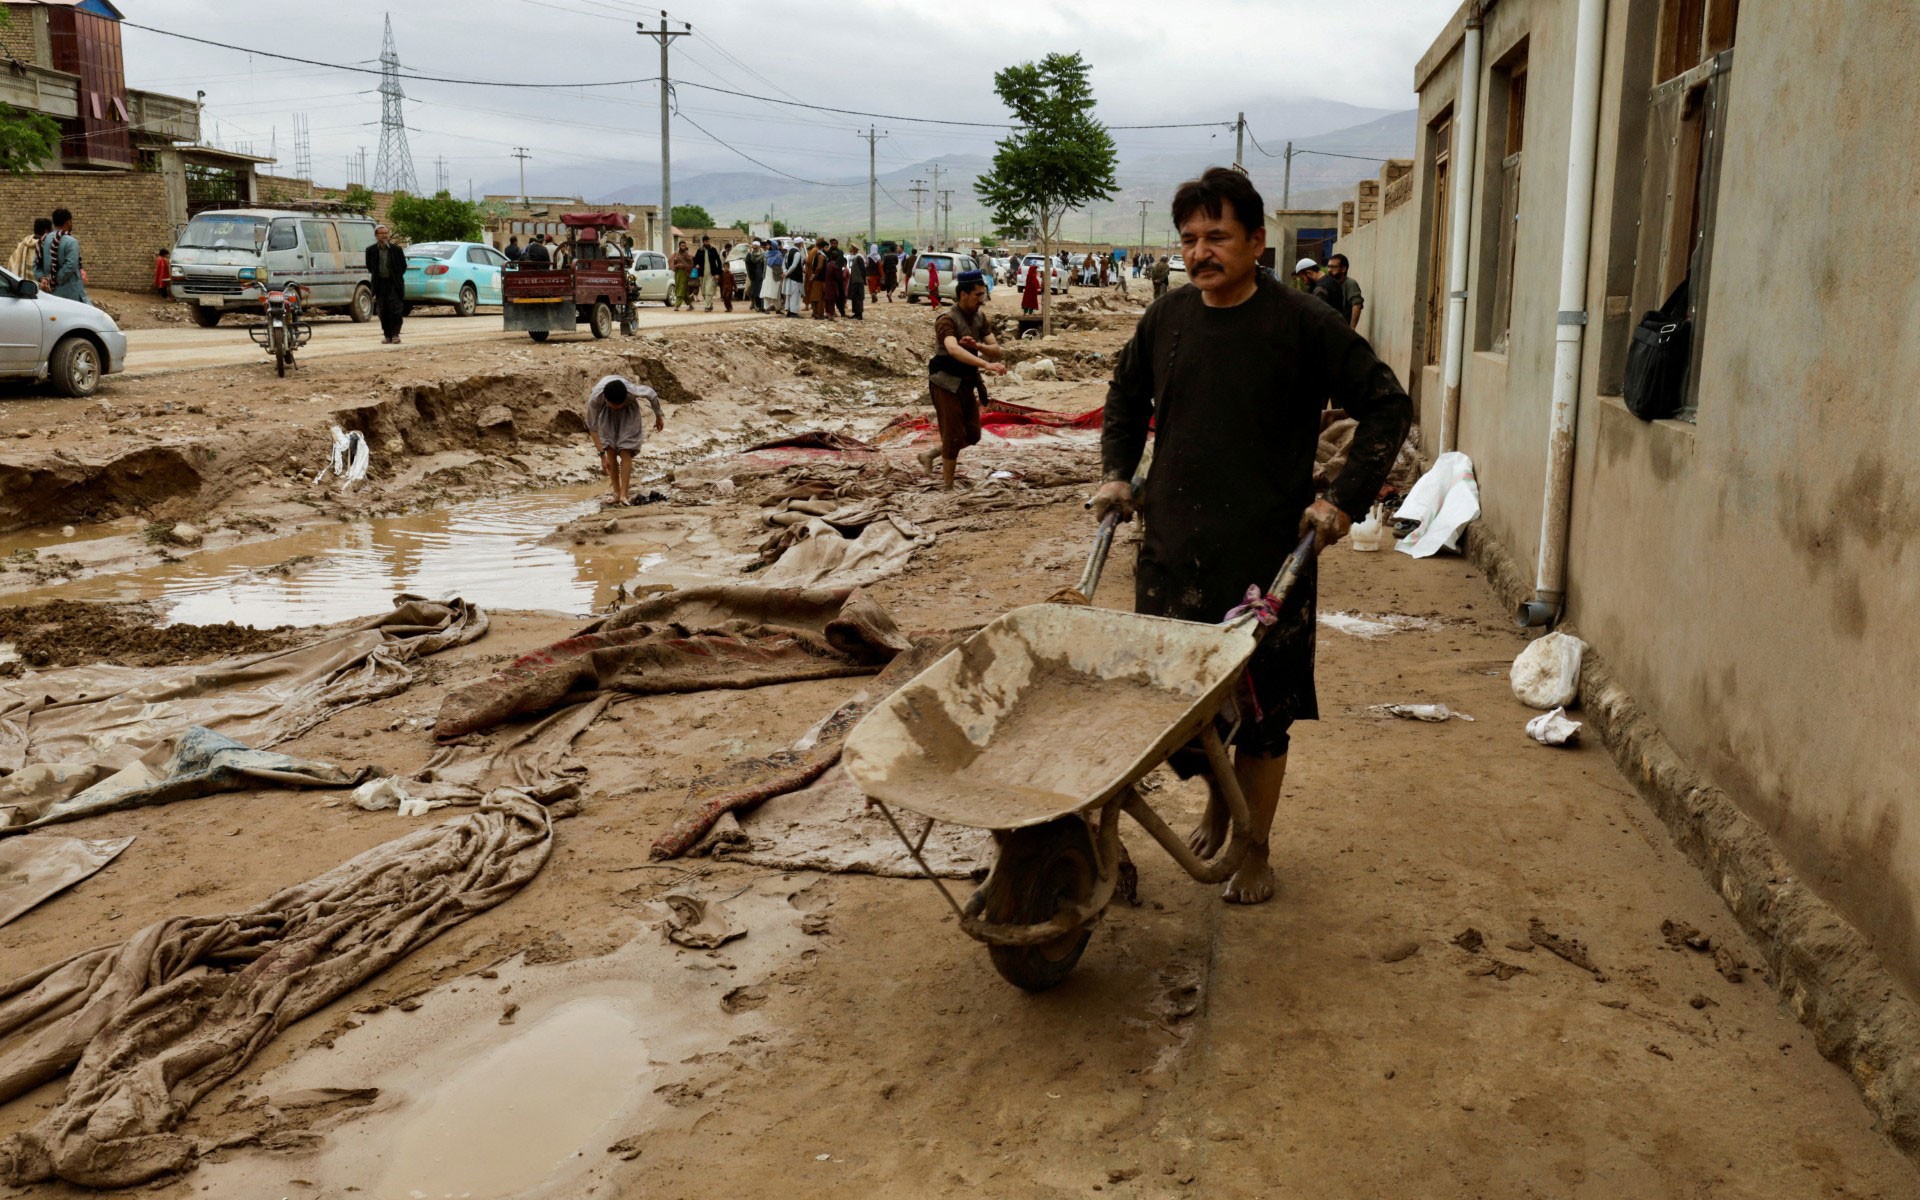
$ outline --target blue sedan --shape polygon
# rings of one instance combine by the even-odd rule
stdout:
[[[429,242],[406,247],[408,266],[405,278],[405,299],[409,307],[421,305],[451,305],[459,316],[471,316],[480,304],[497,305],[501,303],[501,270],[507,260],[501,253],[486,245],[467,242]]]

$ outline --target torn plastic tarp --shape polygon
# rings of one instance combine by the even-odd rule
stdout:
[[[330,472],[348,487],[364,479],[370,463],[370,449],[363,434],[358,431],[347,432],[335,425],[331,431],[333,440],[331,464],[316,475],[314,483],[322,482]]]
[[[304,733],[340,710],[405,690],[413,682],[416,659],[483,636],[488,623],[483,611],[460,600],[432,601],[402,594],[390,613],[350,623],[296,647],[200,665],[148,669],[101,665],[38,672],[0,683],[0,808],[65,801],[135,762],[159,745],[194,726],[212,729],[243,745],[261,750]]]
[[[111,839],[84,839],[58,836],[26,835],[0,841],[0,925],[5,925],[57,893],[93,875],[133,843],[134,837]]]
[[[177,1127],[197,1100],[242,1071],[280,1031],[324,1007],[442,933],[513,895],[540,871],[552,849],[549,813],[533,801],[517,796],[369,849],[328,872],[284,889],[246,911],[162,918],[121,943],[88,950],[0,985],[0,1101],[13,1099],[71,1070],[63,1097],[38,1122],[0,1142],[0,1179],[15,1187],[56,1178],[94,1188],[127,1187],[191,1167],[203,1147]]]
[[[1398,543],[1397,550],[1412,557],[1423,558],[1437,553],[1443,548],[1457,551],[1464,528],[1480,515],[1479,493],[1471,461],[1464,453],[1455,451],[1440,455],[1429,470],[1413,486],[1395,515],[1396,524],[1417,522],[1416,527]]]
[[[866,585],[904,569],[917,549],[933,544],[934,536],[896,512],[860,513],[862,521],[843,519],[848,510],[840,510],[822,517],[814,517],[786,532],[787,546],[776,561],[758,576],[767,585],[789,587],[848,587]]]
[[[335,765],[252,748],[212,730],[193,726],[151,748],[143,757],[67,798],[54,794],[0,806],[0,835],[123,809],[156,805],[249,787],[352,787],[372,774],[371,768],[349,771]],[[0,795],[4,795],[4,781],[0,781]]]

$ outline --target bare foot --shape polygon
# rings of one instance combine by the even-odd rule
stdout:
[[[1250,845],[1240,866],[1224,886],[1222,896],[1230,904],[1257,904],[1268,900],[1274,895],[1276,887],[1275,878],[1268,861],[1267,846],[1256,843]]]
[[[926,471],[930,473],[934,470],[935,462],[941,455],[937,445],[920,453],[916,457]]]
[[[1226,843],[1230,827],[1230,816],[1227,806],[1214,785],[1209,780],[1209,800],[1200,822],[1188,836],[1187,845],[1196,855],[1204,860],[1211,860]]]

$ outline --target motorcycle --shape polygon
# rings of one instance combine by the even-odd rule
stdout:
[[[302,302],[309,291],[303,284],[288,282],[278,288],[257,282],[252,286],[262,294],[263,309],[266,320],[249,327],[250,338],[267,350],[274,361],[277,374],[283,377],[294,362],[295,349],[308,344],[312,335],[312,326],[303,316]]]

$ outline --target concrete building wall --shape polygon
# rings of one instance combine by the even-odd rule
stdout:
[[[1613,0],[1609,7],[1569,553],[1567,615],[1678,749],[1762,824],[1805,881],[1872,937],[1888,969],[1912,991],[1920,981],[1920,675],[1907,668],[1907,619],[1920,593],[1920,408],[1912,399],[1920,361],[1920,256],[1912,230],[1920,214],[1920,172],[1907,126],[1884,115],[1920,110],[1920,78],[1907,68],[1920,36],[1920,9],[1899,0],[1860,0],[1811,23],[1788,6],[1740,6],[1702,323],[1696,348],[1698,419],[1641,422],[1611,395],[1643,287],[1634,288],[1657,0]],[[1490,344],[1499,152],[1482,144],[1476,190],[1458,445],[1474,458],[1488,531],[1529,571],[1538,545],[1565,190],[1574,5],[1543,0],[1502,0],[1487,14],[1481,112],[1502,57],[1525,38],[1528,64],[1524,161],[1513,267],[1513,326],[1504,354]],[[1425,304],[1421,268],[1435,221],[1421,195],[1413,268],[1362,267],[1367,254],[1406,253],[1385,229],[1360,229],[1351,253],[1379,314]],[[1457,100],[1459,13],[1418,71],[1422,128]],[[1430,451],[1438,422],[1438,372],[1412,359],[1424,374],[1421,419]],[[1874,80],[1872,88],[1834,87],[1834,79]],[[1425,143],[1415,178],[1432,179]]]
[[[1412,388],[1419,382],[1414,371],[1415,339],[1414,270],[1418,255],[1418,206],[1409,202],[1338,241],[1336,251],[1349,257],[1351,277],[1360,283],[1367,300],[1359,330],[1371,342],[1377,355],[1391,367],[1404,386]]]
[[[167,218],[166,182],[157,172],[50,171],[8,179],[0,188],[0,228],[9,247],[31,228],[33,219],[62,206],[72,211],[90,285],[143,291],[152,287],[156,250],[172,245],[172,227]]]

